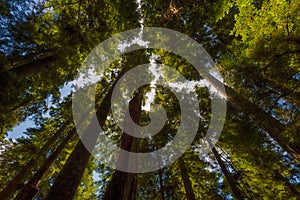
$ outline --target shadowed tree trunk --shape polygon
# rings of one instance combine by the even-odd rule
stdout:
[[[19,108],[30,105],[35,99],[33,96],[28,96],[30,97],[26,97],[25,99],[22,99],[22,101],[18,102],[18,104],[14,106],[9,110],[13,112],[15,111]]]
[[[58,63],[59,57],[56,55],[51,55],[50,53],[50,55],[40,59],[21,65],[10,70],[9,71],[15,74],[16,74],[17,78],[20,79],[24,78],[25,77],[37,74],[48,68],[50,68],[54,66]]]
[[[238,107],[245,113],[258,125],[268,133],[280,146],[296,159],[300,162],[300,149],[297,144],[288,142],[282,137],[282,133],[284,132],[286,127],[281,123],[256,105],[250,102],[244,98],[236,92],[231,88],[222,83],[218,80],[209,74],[205,74],[206,80],[210,82],[220,93],[223,84],[226,90],[226,94],[224,93],[222,94],[229,99],[232,105]]]
[[[159,175],[158,173],[159,177],[160,190],[161,200],[165,200],[165,192],[163,180],[163,171],[164,170],[160,169],[158,171]]]
[[[291,184],[288,178],[283,176],[279,171],[275,170],[274,172],[275,178],[283,182],[284,182],[284,183],[286,187],[292,195],[298,196],[299,198],[300,194],[299,191],[295,188],[293,184]]]
[[[132,173],[128,173],[116,170],[114,173],[112,178],[106,189],[103,200],[135,200],[137,189],[137,175]],[[142,97],[143,97],[141,88],[134,97],[129,103],[130,115],[126,117],[126,118],[131,116],[132,120],[137,124],[138,124],[140,117],[141,113],[141,109]],[[138,147],[137,141],[131,136],[123,132],[121,139],[121,148],[128,151],[132,152],[136,152]],[[128,159],[124,155],[120,154],[119,157],[118,164],[123,165],[128,165]],[[126,120],[125,123],[126,126]]]
[[[280,95],[282,95],[282,98],[286,100],[288,102],[292,104],[297,104],[295,105],[300,106],[300,92],[296,90],[300,87],[296,87],[291,89],[286,87],[282,84],[277,84],[277,83],[273,81],[256,74],[257,75],[255,75],[257,79],[256,81],[258,85],[263,83],[266,84],[262,86],[264,86],[266,85],[272,88],[272,90]]]
[[[42,178],[52,164],[63,150],[67,145],[70,140],[74,135],[76,132],[76,128],[73,128],[62,142],[57,148],[51,155],[42,165],[34,175],[28,182],[15,199],[16,200],[26,200],[33,199],[36,194],[38,191],[38,186]]]
[[[236,183],[235,181],[228,170],[225,164],[221,158],[219,154],[215,148],[212,148],[212,151],[217,161],[221,168],[223,173],[225,176],[228,183],[229,184],[233,194],[238,200],[242,200],[244,199],[242,191],[238,188]]]
[[[61,134],[65,131],[66,127],[70,124],[71,120],[67,120],[57,132],[48,140],[38,152],[38,154],[30,159],[30,160],[21,170],[6,186],[0,193],[0,199],[3,200],[8,200],[13,195],[16,190],[17,185],[19,185],[29,173],[32,169],[37,163],[37,161],[40,157],[46,153],[46,152]]]
[[[48,200],[72,200],[74,196],[88,162],[91,155],[80,139],[75,148],[72,152],[55,181],[45,199]],[[114,87],[118,80],[120,79],[124,72],[121,72],[118,76],[117,80],[114,83],[106,95],[103,99],[100,106],[97,110],[96,115],[99,121],[100,122],[96,122],[92,121],[87,128],[83,137],[89,138],[90,142],[89,144],[92,150],[96,144],[97,139],[99,135],[94,133],[94,128],[95,124],[98,125],[103,126],[105,122],[111,106],[111,98]]]
[[[19,58],[13,59],[8,62],[10,62],[12,67],[9,69],[12,70],[18,67],[23,66],[23,65],[32,63],[34,61],[46,58],[50,56],[58,55],[58,51],[54,51],[48,50],[50,51],[46,51],[34,53],[24,56],[23,56]]]
[[[185,158],[181,157],[178,161],[179,161],[179,164],[181,176],[183,181],[186,194],[187,200],[196,200],[193,188],[192,189],[192,184],[189,178],[189,177],[184,160],[183,159]]]

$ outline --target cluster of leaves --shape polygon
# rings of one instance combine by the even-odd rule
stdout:
[[[296,0],[283,1],[277,0],[259,1],[237,0],[200,1],[180,0],[162,1],[145,0],[140,2],[140,11],[135,1],[79,0],[8,1],[0,0],[0,123],[1,139],[14,126],[29,117],[34,118],[37,127],[26,130],[26,136],[14,141],[5,139],[1,142],[0,155],[0,190],[4,191],[18,173],[28,167],[26,174],[10,192],[12,196],[23,190],[41,168],[45,162],[52,162],[34,187],[38,188],[35,199],[43,199],[56,184],[57,176],[81,178],[76,189],[75,199],[91,199],[104,198],[107,191],[115,188],[109,188],[110,183],[124,187],[124,181],[116,179],[119,172],[105,167],[102,163],[86,154],[87,165],[83,171],[72,171],[64,170],[71,164],[81,161],[71,154],[82,145],[76,136],[68,140],[61,150],[60,147],[73,129],[70,97],[60,99],[60,89],[67,83],[73,80],[77,70],[90,51],[99,43],[116,33],[140,26],[140,21],[145,26],[159,26],[179,31],[188,35],[203,45],[216,62],[224,80],[228,94],[228,113],[222,135],[216,148],[205,158],[199,157],[197,145],[210,124],[211,112],[209,91],[201,86],[197,88],[201,119],[199,123],[199,132],[194,141],[193,146],[178,161],[158,171],[135,175],[136,199],[233,199],[296,199],[300,192],[299,181],[300,142],[299,137],[300,89],[300,37],[300,3]],[[204,78],[186,61],[173,53],[162,50],[148,50],[143,52],[132,52],[115,61],[105,73],[97,86],[96,108],[106,104],[105,95],[119,74],[135,66],[148,62],[150,55],[157,55],[161,58],[157,62],[171,67],[186,77],[187,80],[196,82]],[[152,138],[138,140],[138,151],[143,152],[153,151],[164,146],[174,138],[181,116],[178,101],[169,89],[160,86],[155,89],[154,102],[165,108],[168,118],[162,130]],[[104,126],[107,135],[118,145],[122,145],[122,130],[111,121],[112,115],[108,113]],[[139,124],[144,126],[150,123],[148,112],[142,111]],[[151,89],[147,85],[142,90],[145,104],[147,94]],[[58,149],[59,153],[53,160],[49,159]],[[33,166],[27,167],[31,159],[35,160]],[[54,140],[55,133],[60,133]],[[88,106],[82,102],[83,108]],[[54,139],[50,145],[46,143]]]

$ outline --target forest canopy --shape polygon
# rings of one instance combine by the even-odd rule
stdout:
[[[31,199],[63,200],[80,199],[128,200],[141,199],[239,199],[299,199],[300,193],[300,2],[296,0],[166,0],[109,1],[102,0],[0,0],[0,199],[26,200]],[[144,153],[157,151],[169,145],[176,136],[184,118],[191,127],[181,128],[186,136],[190,136],[189,128],[196,127],[195,135],[189,147],[176,159],[169,164],[152,171],[141,173],[132,173],[112,168],[88,150],[95,148],[100,133],[94,130],[91,116],[95,116],[103,134],[124,151],[117,152],[119,165],[130,163],[122,152]],[[186,58],[166,48],[146,48],[152,45],[142,40],[143,31],[150,27],[156,27],[179,32],[190,38],[207,52],[217,72],[210,74],[200,74]],[[121,33],[133,29],[141,30],[138,47],[134,46],[134,51],[110,55],[110,51],[97,52],[97,46]],[[132,69],[146,64],[150,66],[149,71],[133,74],[127,82],[129,88],[148,74],[155,80],[132,91],[123,105],[116,106],[111,102],[115,88]],[[222,117],[215,114],[213,101],[223,101],[227,109],[223,128],[217,141],[208,141],[209,151],[206,155],[202,153],[203,141],[214,117]],[[94,93],[87,90],[85,98],[73,99],[80,73],[87,64],[97,66],[102,73],[95,78]],[[146,127],[154,123],[162,124],[161,128],[153,126],[157,134],[143,138],[132,137],[132,129],[118,125],[115,111],[129,109],[125,116],[135,126]],[[197,121],[190,115],[183,115],[182,101],[173,90],[160,83],[176,81],[182,76],[186,81],[187,87],[177,85],[177,91],[188,93],[193,90],[196,96],[184,100],[200,109],[195,114]],[[186,55],[197,56],[193,46],[184,49],[179,45],[184,40],[174,39],[167,44]],[[144,164],[149,166],[167,162],[176,153],[170,152],[169,157],[152,157],[158,160]],[[157,32],[149,38],[160,41],[169,41],[166,36]],[[74,103],[84,111],[84,115],[74,115]],[[119,56],[105,67],[98,61],[112,59]],[[104,153],[100,155],[110,160],[113,154]],[[90,138],[89,148],[84,142],[84,138]],[[170,71],[158,67],[163,65],[170,67]],[[98,56],[96,60],[91,59],[91,52]],[[97,148],[110,150],[108,146],[103,145]],[[174,70],[181,76],[171,75]],[[89,99],[95,99],[94,104],[90,104]],[[182,138],[178,146],[186,142]],[[128,41],[118,46],[129,45]],[[186,109],[194,111],[192,105]],[[120,89],[126,92],[126,86]],[[198,58],[202,63],[203,57]]]

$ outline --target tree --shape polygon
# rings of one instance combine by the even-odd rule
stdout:
[[[0,0],[0,137],[4,139],[0,144],[0,198],[35,199],[226,199],[297,199],[300,191],[299,184],[300,177],[299,102],[299,9],[300,3],[295,0],[286,1],[270,0],[247,1],[241,0],[193,1],[184,0],[156,1],[149,0],[135,1],[119,1],[95,0],[83,1],[41,0],[9,1]],[[130,116],[140,127],[151,123],[149,111],[142,109],[146,102],[163,106],[168,116],[163,127],[156,135],[150,138],[135,138],[124,132],[112,119],[110,98],[117,82],[128,70],[151,61],[169,66],[183,75],[191,85],[199,83],[195,89],[199,102],[199,130],[191,146],[179,160],[156,171],[140,174],[135,174],[114,170],[92,156],[83,142],[76,137],[71,115],[71,97],[61,98],[63,86],[70,85],[83,61],[92,49],[101,42],[118,32],[144,26],[164,27],[186,34],[201,44],[209,52],[221,73],[218,79],[209,74],[199,74],[187,61],[172,53],[161,49],[150,49],[128,53],[115,60],[102,75],[96,86],[95,109],[90,107],[86,101],[79,102],[88,111],[83,117],[81,128],[86,128],[82,137],[89,137],[94,141],[90,144],[91,150],[95,146],[98,136],[91,128],[95,121],[89,122],[87,117],[95,110],[99,123],[114,143],[126,150],[134,152],[151,152],[163,147],[173,140],[180,126],[181,112],[179,101],[169,88],[150,84],[137,89],[130,100]],[[218,90],[225,83],[226,94],[222,94],[228,100],[228,109],[224,128],[216,147],[207,155],[203,156],[199,144],[210,125],[212,114],[210,89],[200,86],[204,79]],[[36,127],[27,129],[24,136],[12,141],[8,140],[6,133],[25,119],[30,119],[35,122]],[[119,164],[129,164],[125,157],[120,153]]]
[[[182,159],[179,160],[180,170],[181,174],[185,189],[187,199],[190,200],[194,200],[196,199],[193,190],[190,179],[189,178],[186,167],[185,166],[184,160]]]
[[[21,200],[32,199],[33,199],[36,194],[38,190],[38,185],[46,171],[50,169],[49,168],[51,165],[62,151],[66,146],[69,142],[69,140],[73,137],[76,132],[76,130],[77,129],[73,128],[62,142],[57,148],[42,165],[34,175],[28,182],[17,196],[15,199]]]
[[[137,184],[137,179],[136,174],[123,172],[116,170],[112,176],[110,183],[108,185],[103,198],[104,200],[115,199],[126,200],[124,199],[133,200],[136,198]],[[129,103],[130,116],[134,122],[138,124],[140,118],[141,112],[141,106],[143,97],[141,88],[137,92]],[[131,136],[123,132],[121,139],[121,143],[120,147],[125,150],[137,152],[138,147],[137,141]],[[118,162],[122,165],[128,165],[128,158],[125,157],[120,153]],[[128,115],[125,119],[129,117]],[[126,120],[124,123],[126,124]]]
[[[26,165],[22,167],[21,171],[17,173],[14,177],[6,186],[1,192],[0,195],[1,199],[9,199],[13,194],[16,190],[17,185],[21,184],[25,177],[29,175],[32,170],[37,164],[38,159],[46,154],[47,152],[53,144],[63,133],[67,128],[72,120],[68,119],[70,120],[66,120],[66,122],[62,124],[58,131],[50,138],[47,141],[42,147],[36,155],[30,159],[28,163]]]
[[[215,148],[213,148],[212,151],[220,166],[228,182],[235,197],[240,200],[245,198],[242,192],[238,187],[237,184],[231,175],[226,166],[222,160],[219,154]]]
[[[85,147],[81,140],[79,140],[75,148],[70,156],[67,161],[59,175],[56,179],[54,184],[48,194],[46,199],[59,199],[57,198],[66,199],[72,199],[74,196],[78,185],[81,179],[82,175],[90,157],[90,153]],[[103,126],[104,124],[110,108],[110,100],[112,93],[114,87],[112,86],[103,100],[97,112],[98,119],[100,120],[100,125]],[[92,137],[96,139],[91,140],[97,142],[97,135],[92,132],[94,131],[89,130],[89,127],[92,127],[92,125],[89,125],[84,136],[85,137]],[[78,177],[75,180],[74,177]],[[68,188],[65,186],[68,185]]]

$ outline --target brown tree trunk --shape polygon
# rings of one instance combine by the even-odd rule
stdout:
[[[221,158],[219,154],[215,148],[212,148],[212,151],[217,161],[221,168],[224,175],[225,175],[226,179],[229,184],[233,194],[238,200],[244,200],[242,191],[238,188],[236,183],[235,181],[228,170],[225,164]]]
[[[160,190],[161,200],[165,200],[165,191],[164,186],[163,179],[162,175],[163,177],[163,171],[164,170],[160,169],[158,171],[159,175],[158,173],[159,177]]]
[[[30,97],[26,97],[25,99],[22,99],[22,101],[18,102],[18,104],[12,107],[10,110],[12,112],[16,111],[17,109],[22,107],[30,105],[34,100],[35,100],[33,96],[28,96]]]
[[[282,136],[283,131],[284,133],[286,126],[281,123],[256,105],[250,102],[246,99],[240,95],[231,88],[222,83],[209,74],[206,74],[205,77],[220,93],[223,84],[226,90],[226,94],[224,93],[222,94],[229,99],[231,104],[236,107],[238,107],[254,121],[258,125],[268,133],[280,146],[296,159],[300,162],[300,149],[298,145],[294,143],[288,143]]]
[[[51,155],[42,165],[34,175],[28,182],[15,199],[16,200],[28,200],[33,199],[36,194],[38,191],[38,186],[42,178],[49,168],[59,155],[62,151],[67,145],[70,140],[74,135],[76,132],[76,128],[73,128],[62,142],[57,148]]]
[[[18,186],[29,173],[36,164],[38,159],[43,155],[46,153],[46,152],[56,140],[65,130],[66,128],[69,124],[71,120],[67,120],[57,132],[47,141],[39,151],[38,154],[31,158],[30,160],[22,169],[6,186],[0,193],[0,199],[3,200],[8,200],[13,195],[16,190],[17,184]]]
[[[261,84],[261,82],[265,83],[268,86],[272,88],[272,90],[273,90],[279,94],[285,94],[285,95],[281,97],[286,100],[288,102],[292,104],[297,104],[295,105],[300,106],[300,92],[296,90],[299,88],[297,88],[291,89],[286,87],[282,84],[280,84],[280,85],[273,81],[258,75],[256,75],[258,79],[258,84]]]
[[[58,52],[56,51],[46,51],[42,52],[39,52],[24,56],[23,56],[19,58],[13,59],[9,61],[11,65],[11,66],[10,70],[14,70],[12,69],[19,67],[23,65],[32,63],[34,61],[46,58],[50,56],[57,55],[58,55]]]
[[[293,184],[290,183],[288,178],[284,177],[279,171],[275,170],[274,173],[275,178],[284,183],[287,189],[290,193],[291,194],[297,196],[295,197],[299,197],[300,196],[300,192],[295,188]]]
[[[88,162],[91,155],[80,139],[75,148],[72,152],[55,181],[49,192],[44,200],[72,200],[74,196]],[[83,137],[89,138],[90,142],[89,144],[92,150],[96,144],[97,139],[99,135],[94,133],[94,127],[98,125],[103,126],[105,122],[111,106],[111,98],[114,87],[117,82],[120,78],[125,72],[119,74],[117,79],[112,86],[102,101],[100,106],[96,113],[99,122],[92,121],[87,128]]]
[[[114,173],[112,178],[106,189],[103,200],[135,200],[136,196],[137,188],[137,175],[133,173],[128,173],[116,170]],[[130,112],[130,116],[126,117],[131,117],[134,122],[138,124],[140,117],[141,113],[142,95],[141,89],[139,89],[138,92],[130,102],[129,105]],[[136,152],[138,145],[136,140],[131,136],[123,133],[121,140],[121,148],[127,151]],[[128,165],[128,159],[124,155],[120,154],[118,163],[122,165]],[[126,126],[126,120],[125,123]]]
[[[90,154],[83,144],[80,139],[75,148],[68,159],[60,173],[56,179],[53,186],[51,188],[45,199],[52,200],[72,200],[76,192],[77,187],[80,182],[83,172],[87,164],[90,157]]]
[[[37,74],[48,68],[50,68],[54,66],[58,63],[59,57],[56,55],[50,55],[43,58],[27,63],[23,64],[8,71],[16,74],[17,78],[20,79],[24,78],[25,77]]]
[[[183,181],[186,194],[187,200],[196,200],[193,188],[192,187],[191,181],[190,181],[189,177],[184,160],[182,159],[184,158],[181,158],[177,161],[179,161],[179,164],[181,176]]]

